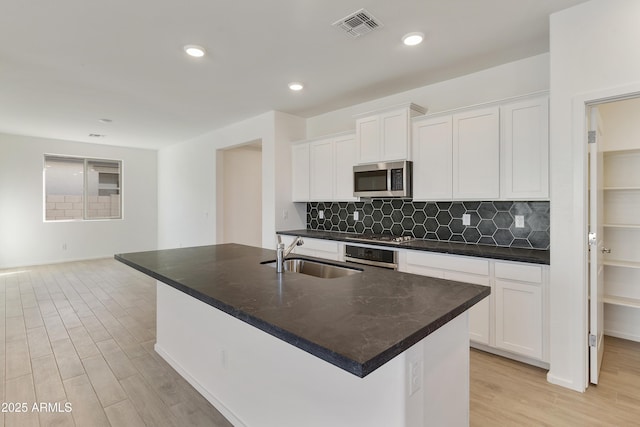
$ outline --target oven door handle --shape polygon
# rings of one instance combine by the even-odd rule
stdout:
[[[373,266],[391,269],[397,270],[397,264],[395,263],[388,263],[376,261],[367,260],[345,256],[344,258],[346,263],[347,262],[348,262]]]

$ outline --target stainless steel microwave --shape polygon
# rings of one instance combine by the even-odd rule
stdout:
[[[412,197],[412,161],[398,161],[396,162],[386,162],[358,165],[353,167],[354,181],[354,197],[380,198],[393,197],[404,197],[408,198]]]

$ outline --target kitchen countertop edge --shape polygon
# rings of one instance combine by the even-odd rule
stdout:
[[[360,235],[354,233],[301,229],[296,230],[289,230],[277,231],[278,234],[344,242],[356,245],[362,244],[401,249],[414,250],[455,255],[469,256],[507,261],[524,262],[528,263],[546,265],[550,265],[550,250],[544,250],[521,248],[513,248],[455,242],[442,242],[430,240],[420,239],[398,244],[385,242],[352,240]]]

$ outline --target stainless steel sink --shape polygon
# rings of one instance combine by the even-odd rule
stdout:
[[[360,273],[363,271],[356,268],[343,267],[304,259],[295,258],[284,260],[284,270],[286,271],[304,274],[320,278],[329,279],[342,277]],[[276,268],[276,261],[270,261],[261,263]]]

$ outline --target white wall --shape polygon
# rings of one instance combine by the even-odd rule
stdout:
[[[159,246],[163,248],[212,244],[219,241],[215,230],[223,226],[221,206],[216,206],[216,192],[221,190],[216,182],[216,151],[256,140],[262,140],[262,247],[275,247],[274,231],[306,227],[306,207],[304,203],[291,203],[290,142],[355,128],[354,114],[360,113],[405,102],[414,102],[427,107],[434,112],[507,98],[548,89],[549,54],[543,54],[450,80],[401,93],[307,119],[273,111],[211,132],[193,140],[167,147],[159,151]]]
[[[549,89],[549,54],[543,54],[498,66],[449,80],[414,89],[310,118],[307,121],[307,138],[355,129],[355,121],[353,115],[408,102],[412,102],[427,108],[429,113],[433,113],[507,98]]]
[[[116,253],[157,249],[157,187],[156,183],[157,169],[157,157],[155,151],[125,148],[14,135],[0,134],[0,268],[4,268],[100,257],[111,257]],[[43,222],[43,166],[45,153],[123,160],[123,200],[124,218],[120,220],[65,222]]]
[[[275,230],[285,230],[295,228],[306,228],[306,203],[293,203],[292,200],[291,142],[298,141],[304,137],[306,130],[306,121],[294,116],[275,111],[275,139],[276,143],[275,154],[277,158],[275,176],[275,184],[273,197],[275,198]]]
[[[224,160],[222,169],[223,181],[222,197],[223,201],[223,224],[221,240],[225,243],[238,243],[260,247],[262,243],[262,159],[261,146],[254,144],[231,149],[218,151],[218,155]]]
[[[604,144],[604,150],[609,151],[631,149],[636,149],[640,148],[640,123],[638,119],[640,118],[640,97],[604,104],[598,108],[603,121],[605,133]]]
[[[206,245],[218,242],[216,230],[222,221],[219,208],[216,204],[216,194],[218,187],[216,182],[217,150],[258,140],[262,140],[262,247],[274,248],[276,227],[291,229],[305,227],[302,217],[290,214],[286,220],[281,215],[283,210],[295,211],[290,194],[290,142],[304,138],[304,120],[284,113],[270,112],[211,132],[193,140],[167,147],[158,151],[159,247],[164,248]]]
[[[637,54],[637,42],[640,38],[638,19],[640,15],[640,2],[633,0],[594,0],[551,15],[550,75],[551,199],[551,345],[549,381],[577,390],[583,390],[586,385],[586,329],[587,325],[586,270],[586,156],[584,102],[599,99],[603,99],[623,93],[640,91],[640,58]]]

